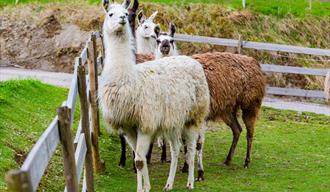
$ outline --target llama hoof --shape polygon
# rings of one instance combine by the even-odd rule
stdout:
[[[230,160],[226,160],[223,164],[226,166],[229,166],[230,164]]]
[[[204,171],[202,170],[198,170],[198,178],[197,176],[196,181],[204,181],[205,177],[204,179]]]
[[[187,187],[188,190],[192,190],[194,188],[193,183],[194,182],[188,182]]]
[[[182,173],[188,173],[188,171],[189,165],[185,162],[183,167],[182,168]]]
[[[151,188],[149,185],[148,187],[144,187],[144,192],[149,192]]]
[[[245,169],[248,169],[249,167],[249,163],[245,163],[244,166]]]
[[[173,187],[172,184],[166,184],[166,185],[163,190],[165,191],[169,191],[172,190]]]

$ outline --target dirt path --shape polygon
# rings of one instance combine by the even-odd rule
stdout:
[[[8,67],[0,67],[0,81],[3,81],[11,79],[37,79],[49,84],[64,87],[69,87],[71,81],[72,75],[68,73],[50,72],[38,70],[32,70],[16,68]],[[287,101],[282,99],[266,97],[263,102],[263,106],[279,109],[292,110],[300,112],[312,112],[318,114],[322,114],[330,116],[330,106],[304,102],[299,102]]]

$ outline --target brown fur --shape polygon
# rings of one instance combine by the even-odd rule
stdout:
[[[139,63],[137,64],[142,63],[148,61],[154,60],[155,58],[156,57],[152,54],[136,54],[136,63]]]
[[[254,58],[236,54],[215,52],[215,53],[194,54],[192,57],[198,61],[203,65],[204,71],[208,82],[211,98],[209,119],[214,120],[219,117],[226,118],[227,114],[236,112],[238,108],[247,109],[251,107],[254,103],[261,103],[262,99],[265,94],[265,87],[266,81],[259,64]]]
[[[210,113],[208,119],[213,120],[221,119],[232,129],[233,135],[233,139],[231,147],[225,162],[228,166],[232,158],[242,129],[237,119],[237,113],[238,109],[242,109],[243,113],[242,117],[247,130],[247,152],[244,166],[248,168],[250,161],[250,156],[252,145],[252,141],[254,133],[255,122],[265,93],[266,79],[258,62],[254,59],[250,57],[236,54],[215,52],[216,53],[204,53],[191,56],[203,65],[209,88],[211,97],[210,102]],[[137,55],[137,63],[140,63],[154,59],[151,55]]]

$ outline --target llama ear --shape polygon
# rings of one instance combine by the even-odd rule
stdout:
[[[122,4],[122,5],[126,10],[130,5],[131,1],[129,0],[125,0]]]
[[[136,13],[137,10],[139,6],[139,4],[138,0],[132,0],[134,1],[133,4],[132,8],[131,9],[132,12]]]
[[[159,24],[155,26],[154,31],[156,35],[157,39],[159,37],[160,33],[160,25]]]
[[[176,28],[174,24],[172,23],[171,22],[169,26],[170,30],[170,36],[173,37],[174,37],[175,31],[176,33]]]
[[[142,9],[140,12],[139,10],[138,17],[138,23],[139,25],[143,23],[146,19],[145,15],[144,14]]]
[[[102,0],[102,7],[105,13],[107,13],[108,10],[110,6],[110,1],[108,0]]]
[[[148,19],[148,20],[153,21],[156,16],[158,13],[158,11],[155,11]]]

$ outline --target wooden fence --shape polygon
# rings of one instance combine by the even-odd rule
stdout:
[[[230,39],[209,37],[178,34],[174,37],[177,41],[208,44],[224,46],[231,47],[236,47],[239,53],[242,48],[268,51],[287,52],[289,53],[304,54],[330,57],[330,50],[324,49],[312,48],[308,48],[296,46],[286,45],[267,43],[247,41]],[[324,90],[307,90],[295,88],[267,87],[267,93],[273,95],[278,95],[293,96],[302,97],[321,98],[326,100],[330,100],[330,69],[317,69],[297,67],[283,66],[271,64],[262,64],[262,69],[264,72],[275,73],[287,73],[322,76],[325,77],[324,84]]]
[[[101,38],[100,33],[92,33],[80,55],[75,60],[73,76],[67,99],[57,110],[58,115],[53,120],[34,146],[28,155],[21,168],[17,170],[11,170],[5,175],[9,191],[22,192],[36,191],[43,175],[59,143],[62,145],[64,167],[65,183],[64,191],[76,192],[79,191],[79,183],[84,172],[83,176],[82,191],[94,192],[94,172],[100,173],[104,168],[104,165],[100,158],[99,153],[98,139],[100,132],[99,115],[97,97],[98,83],[97,72],[98,66],[103,62],[104,52],[97,57],[97,38]],[[277,51],[324,56],[330,56],[330,50],[306,48],[293,46],[253,42],[218,38],[184,35],[177,35],[176,39],[180,41],[204,43],[242,48],[248,48],[260,50]],[[265,72],[288,73],[325,76],[325,90],[323,91],[296,89],[290,88],[268,87],[268,93],[276,95],[287,95],[294,96],[324,98],[329,99],[330,79],[330,71],[323,69],[315,69],[263,64],[262,68]],[[80,102],[80,116],[78,128],[74,139],[72,139],[72,127],[78,94]]]
[[[67,99],[57,110],[58,115],[53,120],[34,146],[28,155],[21,168],[17,170],[11,170],[6,175],[6,179],[9,191],[24,192],[36,191],[43,175],[59,143],[62,145],[64,168],[65,181],[66,185],[64,191],[79,192],[79,183],[83,174],[82,191],[94,192],[94,172],[101,172],[104,167],[99,155],[98,140],[100,130],[97,97],[98,82],[97,77],[97,46],[96,39],[100,37],[99,33],[93,33],[86,43],[86,45],[80,56],[75,59],[74,72]],[[80,116],[79,125],[74,140],[72,134],[72,126],[77,98],[79,94],[80,106]],[[86,71],[89,72],[86,78]]]

